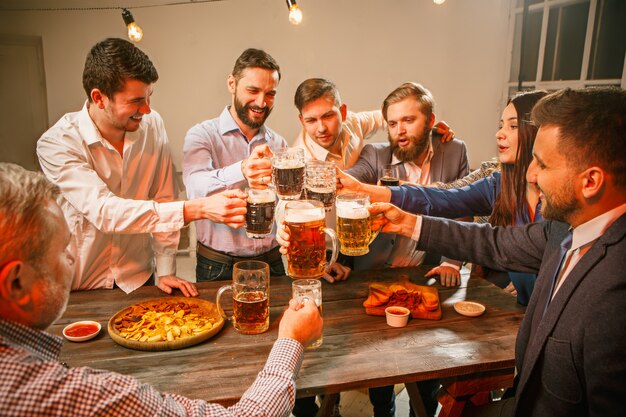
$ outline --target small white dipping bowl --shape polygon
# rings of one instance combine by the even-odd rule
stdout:
[[[93,338],[98,335],[101,330],[101,324],[97,322],[93,321],[85,320],[87,321],[80,321],[72,323],[66,326],[63,330],[63,336],[70,341],[75,342],[81,342],[89,340]],[[83,336],[71,336],[67,334],[67,331],[72,328],[81,325],[92,325],[97,327],[96,331]]]
[[[409,316],[410,314],[410,310],[404,307],[398,306],[390,306],[385,309],[386,319],[388,325],[394,327],[403,327],[407,325]]]

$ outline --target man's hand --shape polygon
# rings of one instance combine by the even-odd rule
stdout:
[[[193,297],[198,296],[198,292],[195,284],[186,280],[180,278],[174,275],[164,276],[158,277],[158,282],[157,286],[164,292],[168,294],[172,294],[174,288],[178,288],[182,292],[185,297]]]
[[[429,277],[439,275],[440,279],[441,285],[447,287],[451,287],[460,285],[461,281],[460,271],[454,267],[441,265],[432,269],[425,274],[425,277]]]
[[[417,216],[406,212],[389,203],[374,203],[369,208],[370,213],[372,216],[372,230],[380,230],[381,232],[388,233],[399,234],[411,238],[417,220]],[[381,213],[382,215],[375,216]]]
[[[322,334],[323,326],[323,321],[314,302],[307,302],[301,305],[292,298],[289,303],[289,307],[285,310],[279,325],[278,338],[290,338],[299,342],[304,346],[310,345],[315,340]]]
[[[327,282],[332,283],[338,281],[342,281],[347,279],[351,271],[349,267],[343,265],[335,261],[329,268],[327,272],[322,276]]]
[[[265,189],[272,180],[272,168],[270,158],[272,154],[268,144],[264,144],[254,148],[251,154],[247,159],[243,160],[241,166],[242,172],[249,184],[251,188]]]
[[[440,121],[434,125],[433,129],[437,134],[442,135],[441,139],[441,143],[445,143],[448,142],[453,139],[454,135],[454,132],[445,121]]]
[[[276,239],[280,246],[279,250],[282,255],[287,255],[288,249],[290,242],[290,233],[289,229],[285,225],[283,220],[282,224],[277,225]]]
[[[247,195],[241,190],[236,189],[232,190],[225,190],[207,197],[186,201],[184,207],[184,219],[185,223],[196,220],[203,219],[207,219],[217,223],[223,223],[231,227],[236,229],[245,225],[246,201]]]

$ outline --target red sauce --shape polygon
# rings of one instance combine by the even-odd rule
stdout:
[[[393,308],[389,308],[387,311],[391,314],[396,315],[400,315],[402,316],[407,314],[407,312],[405,310]]]
[[[66,335],[73,337],[80,337],[89,335],[98,332],[98,327],[93,324],[78,324],[69,328],[65,331]]]

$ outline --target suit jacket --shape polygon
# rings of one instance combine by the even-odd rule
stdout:
[[[433,149],[433,155],[430,168],[430,182],[450,182],[463,177],[469,173],[469,166],[466,146],[464,142],[456,138],[446,143],[441,143],[440,138],[436,136],[431,138]],[[366,144],[355,165],[345,171],[360,181],[365,183],[376,184],[381,177],[384,166],[391,163],[392,153],[389,143]],[[370,246],[370,252],[366,255],[354,258],[354,270],[363,270],[383,267],[391,254],[394,241],[394,235],[380,234]],[[435,263],[439,261],[440,256],[434,253],[429,254],[425,263]],[[406,178],[405,164],[399,164],[400,177]]]
[[[516,343],[516,365],[518,372],[514,416],[558,417],[563,416],[626,416],[626,403],[623,398],[626,393],[626,277],[626,215],[621,215],[591,247],[572,270],[553,299],[530,339],[533,317],[543,313],[544,305],[538,305],[538,299],[550,290],[552,275],[560,263],[559,246],[567,232],[568,225],[551,221],[530,224],[524,227],[494,228],[487,224],[456,223],[449,220],[424,217],[418,247],[422,250],[435,250],[445,255],[465,259],[494,268],[501,267],[530,272],[539,272],[535,288],[519,331]]]

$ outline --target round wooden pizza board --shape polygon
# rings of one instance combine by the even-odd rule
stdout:
[[[224,325],[224,320],[219,313],[215,304],[209,301],[197,298],[175,297],[163,297],[163,298],[144,301],[127,307],[119,311],[109,320],[107,328],[109,335],[114,341],[122,346],[132,349],[147,351],[161,351],[181,349],[198,344],[210,338],[219,332]],[[181,339],[170,341],[148,342],[142,342],[134,340],[129,340],[119,336],[119,332],[115,329],[114,324],[117,318],[123,316],[135,306],[140,305],[148,305],[165,301],[175,303],[180,302],[184,302],[188,304],[196,304],[205,310],[209,312],[209,317],[216,319],[212,328],[196,335]]]

